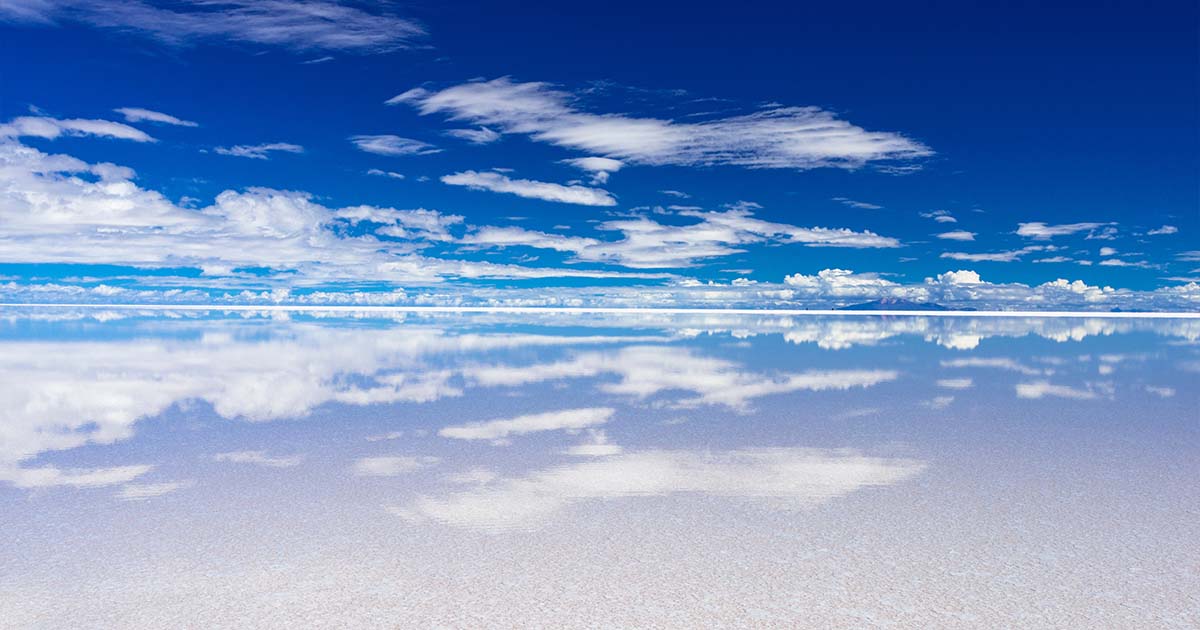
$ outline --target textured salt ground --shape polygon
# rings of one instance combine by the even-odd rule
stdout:
[[[1099,492],[1041,492],[1014,486],[990,494],[966,482],[956,488],[977,493],[957,509],[923,499],[927,484],[864,491],[812,510],[779,511],[751,501],[690,496],[668,499],[622,499],[578,507],[527,532],[478,532],[436,524],[410,526],[387,514],[359,520],[358,529],[325,540],[284,539],[274,549],[288,548],[287,558],[257,553],[252,541],[228,540],[225,552],[130,558],[111,567],[93,566],[70,583],[28,575],[3,580],[4,627],[546,627],[858,627],[1193,628],[1200,624],[1200,555],[1191,544],[1200,534],[1193,507],[1161,502],[1189,495],[1184,486],[1162,488],[1152,497]]]

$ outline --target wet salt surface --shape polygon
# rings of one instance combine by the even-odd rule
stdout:
[[[1195,627],[1200,624],[1200,490],[1200,322],[1193,320],[940,319],[919,317],[585,316],[319,316],[28,312],[11,314],[0,331],[0,627],[427,627],[846,627]]]

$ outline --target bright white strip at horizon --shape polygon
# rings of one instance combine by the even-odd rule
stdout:
[[[1048,311],[872,310],[804,309],[654,308],[622,307],[535,307],[459,306],[307,305],[220,305],[114,304],[0,303],[0,308],[77,308],[174,311],[225,311],[242,312],[265,311],[304,312],[437,312],[460,313],[552,313],[575,314],[715,314],[819,316],[839,315],[858,316],[886,315],[899,316],[965,317],[1105,318],[1122,319],[1200,319],[1200,312],[1172,312],[1150,311],[1143,312],[1067,311]]]

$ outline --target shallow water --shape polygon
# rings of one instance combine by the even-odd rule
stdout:
[[[1197,627],[1200,615],[1200,319],[815,317],[707,315],[476,315],[223,313],[9,309],[0,321],[0,627],[488,626],[551,627]]]

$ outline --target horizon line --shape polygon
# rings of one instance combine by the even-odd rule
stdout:
[[[131,304],[0,303],[0,308],[76,308],[138,310],[233,311],[238,312],[261,311],[310,312],[381,312],[508,313],[619,314],[709,314],[819,316],[839,315],[862,316],[880,315],[901,316],[965,317],[1006,317],[1156,319],[1200,319],[1200,312],[1154,311],[1041,311],[963,310],[870,310],[802,309],[704,308],[602,307],[481,306],[351,305],[273,305]]]

